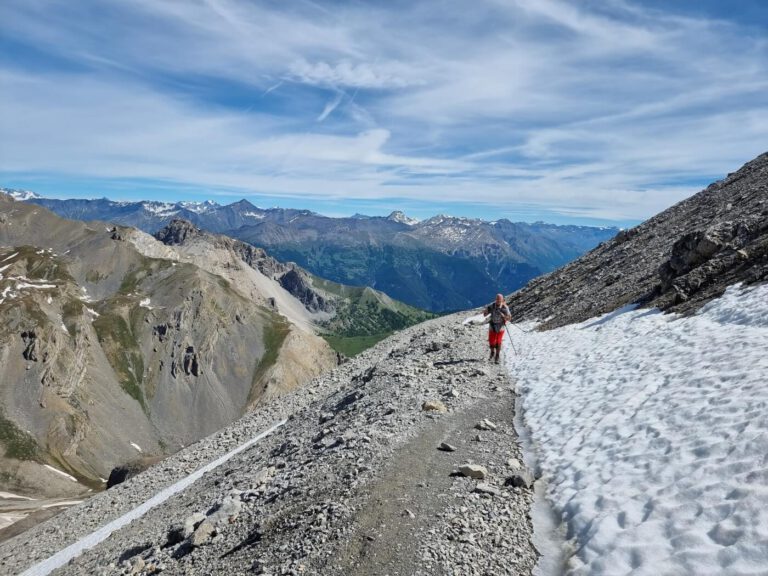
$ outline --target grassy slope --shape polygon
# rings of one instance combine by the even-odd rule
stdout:
[[[321,325],[328,331],[324,336],[333,349],[349,356],[353,356],[370,347],[390,335],[395,331],[435,317],[435,314],[418,309],[392,299],[382,293],[366,287],[346,286],[313,276],[314,287],[342,298],[335,317]]]

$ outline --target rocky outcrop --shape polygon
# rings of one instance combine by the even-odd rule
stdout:
[[[523,289],[511,295],[508,300],[514,319],[543,319],[542,327],[556,327],[590,318],[632,303],[682,313],[692,313],[707,301],[722,294],[727,286],[737,282],[753,283],[768,280],[768,152],[748,163],[738,171],[632,229],[623,231],[576,261],[552,273],[533,280]]]
[[[21,332],[21,337],[24,344],[24,349],[22,353],[23,359],[36,362],[38,360],[37,353],[37,342],[38,344],[37,336],[34,330],[30,330]]]
[[[306,308],[312,312],[322,311],[325,312],[333,312],[335,308],[332,302],[328,300],[318,293],[312,286],[307,274],[295,269],[291,269],[278,278],[280,285],[304,304]]]
[[[180,219],[174,219],[166,226],[154,234],[155,238],[167,245],[183,245],[188,238],[203,235],[202,231],[190,222]]]
[[[659,267],[660,284],[657,298],[661,307],[666,308],[682,304],[703,293],[717,296],[732,278],[750,283],[768,278],[768,210],[766,214],[748,217],[743,220],[720,222],[702,230],[698,230],[685,234],[673,244],[670,258]],[[705,298],[696,298],[699,302]]]

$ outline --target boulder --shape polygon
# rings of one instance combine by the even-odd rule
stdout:
[[[189,539],[189,544],[193,547],[198,547],[206,543],[213,536],[216,531],[215,525],[208,519],[206,519],[197,527]]]
[[[457,448],[447,443],[443,442],[438,446],[438,450],[448,452],[453,452],[457,450]]]
[[[471,478],[483,480],[488,476],[488,472],[486,468],[480,465],[472,464],[465,464],[460,466],[458,470],[460,474]]]
[[[522,469],[522,465],[520,461],[518,459],[514,458],[510,458],[507,462],[507,466],[511,469],[516,470]]]
[[[475,429],[486,431],[492,431],[497,429],[497,425],[487,419],[483,419],[483,420],[475,425]]]
[[[208,517],[207,521],[218,527],[234,522],[240,513],[242,508],[242,504],[240,499],[228,495]]]
[[[167,545],[173,545],[183,541],[190,537],[198,526],[207,518],[203,513],[194,513],[186,518],[183,522],[172,525],[167,534]]]
[[[439,400],[426,400],[422,405],[422,411],[434,411],[442,413],[447,412],[447,408],[444,403]]]
[[[527,470],[518,470],[505,479],[504,485],[506,486],[519,487],[529,489],[533,488],[534,479],[533,475]]]

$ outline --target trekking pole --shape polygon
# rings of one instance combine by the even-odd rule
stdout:
[[[505,322],[504,326],[504,330],[507,334],[507,338],[509,341],[509,345],[512,346],[512,352],[514,352],[516,357],[517,355],[517,350],[515,350],[515,345],[513,341],[512,343],[512,336],[510,336],[509,331],[508,329],[507,331],[507,325]]]

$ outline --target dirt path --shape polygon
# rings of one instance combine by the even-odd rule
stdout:
[[[513,428],[514,396],[506,385],[499,387],[501,372],[494,369],[488,377],[488,393],[478,393],[474,402],[457,412],[432,416],[434,424],[426,426],[419,434],[395,451],[377,481],[368,487],[364,496],[366,501],[356,516],[354,533],[335,554],[330,555],[333,560],[332,572],[352,576],[396,576],[451,573],[445,565],[460,565],[461,548],[473,542],[445,542],[445,559],[432,562],[424,556],[425,544],[431,540],[440,547],[441,525],[456,523],[456,517],[446,512],[458,502],[461,506],[478,482],[453,475],[459,465],[469,462],[481,464],[491,469],[490,482],[499,488],[505,479],[498,474],[505,468],[505,463],[518,449]],[[489,419],[499,427],[494,431],[479,431],[474,426],[483,419]],[[449,453],[436,449],[444,441],[457,450]],[[497,520],[503,525],[506,519],[500,516]],[[512,573],[528,573],[523,569]],[[452,551],[449,544],[457,544]]]

